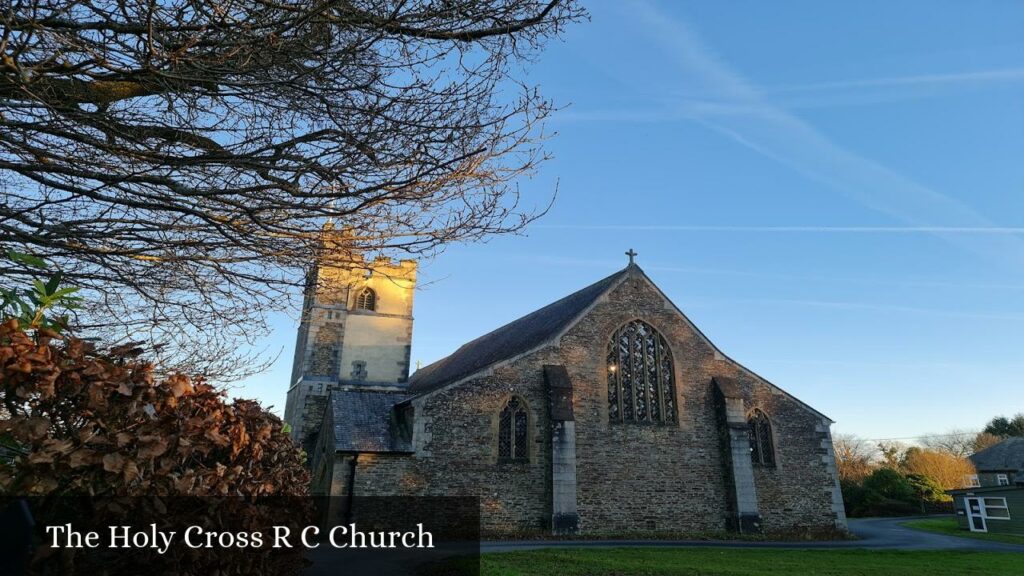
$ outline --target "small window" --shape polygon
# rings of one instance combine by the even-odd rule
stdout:
[[[518,397],[512,397],[501,412],[499,416],[498,461],[502,463],[513,462],[526,462],[528,458],[528,413],[523,402]]]
[[[748,421],[750,445],[752,462],[756,465],[767,467],[775,467],[775,457],[772,434],[771,423],[767,416],[760,410],[755,410],[751,415]]]
[[[1007,474],[997,474],[997,486],[1009,486],[1010,482]]]
[[[371,288],[366,287],[357,295],[355,308],[374,311],[376,307],[376,294]]]
[[[366,369],[366,361],[352,361],[352,371],[350,374],[351,378],[356,381],[364,381],[367,379],[368,373]]]
[[[983,515],[985,518],[1000,519],[1010,519],[1010,516],[1006,500],[1005,498],[997,497],[987,497],[983,499]]]
[[[975,475],[967,475],[964,477],[965,487],[979,487],[981,486],[978,475],[974,474]]]

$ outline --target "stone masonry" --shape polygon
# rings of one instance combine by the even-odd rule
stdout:
[[[845,529],[845,521],[829,433],[830,419],[720,353],[635,264],[607,280],[593,300],[554,336],[457,379],[428,387],[416,383],[428,380],[428,368],[413,376],[407,396],[386,419],[409,419],[409,448],[373,451],[323,450],[322,485],[333,494],[378,495],[472,495],[481,497],[483,530],[494,535],[548,532],[592,534],[717,532],[728,529],[776,531]],[[620,326],[640,318],[664,336],[673,360],[676,421],[662,424],[609,421],[607,355],[610,340]],[[513,396],[528,410],[528,458],[524,461],[498,461],[499,413]],[[755,408],[770,418],[776,466],[752,465],[744,423]]]
[[[394,262],[387,258],[365,261],[355,254],[349,267],[314,267],[309,276],[297,339],[290,386],[286,400],[285,419],[292,427],[293,438],[302,443],[309,443],[318,429],[327,398],[332,389],[354,386],[405,387],[408,378],[413,319],[412,315],[417,263],[413,260]],[[358,296],[365,289],[374,291],[374,309],[362,309],[357,306]]]

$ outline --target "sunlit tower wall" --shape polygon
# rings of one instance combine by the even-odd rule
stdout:
[[[408,380],[413,322],[413,298],[416,285],[416,260],[394,261],[384,256],[368,261],[355,254],[346,266],[314,266],[308,275],[285,409],[285,420],[291,425],[293,439],[304,444],[321,422],[329,393],[332,389],[363,388],[393,390],[405,388]]]

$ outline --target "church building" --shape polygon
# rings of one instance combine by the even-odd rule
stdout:
[[[314,494],[342,496],[468,495],[480,497],[482,531],[490,535],[536,533],[589,534],[828,531],[847,527],[830,434],[831,419],[726,356],[707,339],[636,264],[631,249],[627,267],[553,303],[467,343],[448,356],[409,375],[413,293],[416,281],[416,262],[379,259],[358,270],[316,270],[305,300],[285,418],[310,455]]]

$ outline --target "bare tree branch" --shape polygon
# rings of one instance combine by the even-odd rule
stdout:
[[[237,349],[267,333],[266,313],[295,307],[294,293],[313,257],[332,265],[351,265],[364,251],[400,256],[431,255],[451,243],[518,231],[545,210],[546,198],[535,208],[521,207],[516,182],[545,159],[543,122],[553,107],[515,74],[569,23],[586,17],[575,0],[14,0],[0,14],[0,245],[50,260],[65,272],[67,283],[82,286],[91,305],[78,319],[81,329],[114,340],[160,344],[167,365],[186,363],[214,378],[239,376]],[[9,263],[1,272],[5,284],[38,276],[39,271]],[[326,251],[320,229],[330,220],[346,233]]]

